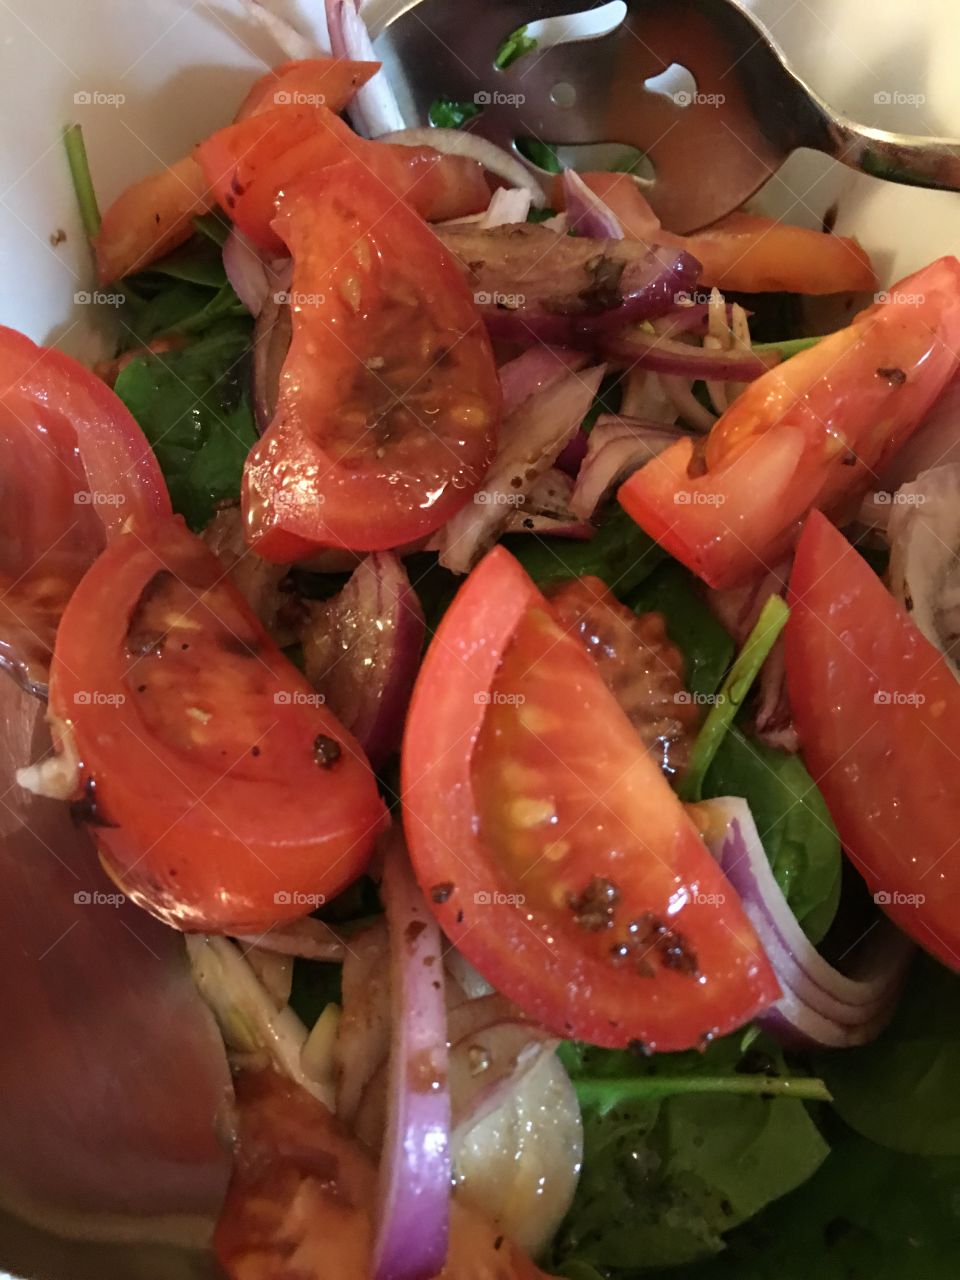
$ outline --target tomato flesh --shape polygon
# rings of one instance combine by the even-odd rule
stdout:
[[[689,440],[679,441],[630,477],[619,490],[619,502],[643,529],[714,588],[734,587],[766,572],[792,549],[807,511],[815,507],[840,518],[851,513],[868,486],[922,422],[928,410],[960,367],[960,261],[945,257],[894,287],[884,300],[862,312],[853,324],[769,371],[740,394],[714,426],[701,450]]]
[[[389,198],[375,179],[353,162],[316,173],[289,194],[276,224],[293,256],[292,341],[281,376],[276,417],[246,462],[243,497],[248,542],[265,558],[284,563],[327,545],[367,552],[401,545],[434,532],[471,498],[493,460],[502,394],[488,337],[459,271],[429,229],[409,208]]]
[[[50,687],[50,709],[71,731],[81,760],[82,814],[93,823],[105,868],[130,897],[168,923],[190,930],[244,932],[307,913],[353,880],[364,868],[385,812],[363,752],[265,632],[209,550],[176,518],[139,533],[121,535],[96,561],[73,594],[58,631]]]
[[[636,1042],[661,1051],[687,1048],[740,1025],[778,996],[778,985],[742,908],[659,769],[577,640],[567,633],[510,553],[496,548],[473,573],[442,621],[424,663],[410,709],[403,749],[403,805],[408,844],[419,881],[447,935],[491,983],[554,1033],[614,1047]]]
[[[381,64],[374,62],[322,57],[313,59],[291,60],[274,67],[255,82],[237,113],[236,120],[240,121],[267,110],[282,106],[319,105],[334,113],[342,112],[358,90],[376,74]]]
[[[368,1154],[319,1101],[294,1084],[270,1072],[240,1074],[236,1086],[239,1115],[239,1138],[234,1174],[213,1241],[215,1255],[230,1280],[280,1280],[284,1277],[330,1277],[339,1280],[369,1280],[373,1239],[372,1213],[377,1201],[377,1172]],[[454,1199],[451,1204],[448,1262],[436,1280],[547,1280],[543,1274],[516,1246],[476,1212]]]
[[[272,109],[216,132],[196,149],[197,158],[220,205],[240,229],[266,252],[283,253],[283,240],[272,226],[279,200],[287,188],[323,168],[353,158],[396,200],[403,199],[426,218],[440,221],[483,210],[489,202],[490,191],[480,165],[468,158],[444,155],[428,147],[407,147],[362,139],[341,119],[324,107],[291,106]]]
[[[786,663],[791,704],[803,755],[824,796],[847,851],[884,911],[908,934],[953,969],[960,969],[960,793],[956,785],[956,762],[960,754],[960,686],[944,657],[927,641],[857,552],[821,514],[812,514],[800,540],[790,584],[791,616],[786,629]]]

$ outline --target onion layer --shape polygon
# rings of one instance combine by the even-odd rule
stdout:
[[[605,343],[605,350],[613,361],[683,378],[716,381],[748,382],[760,377],[780,361],[777,352],[758,353],[754,351],[712,350],[686,343],[664,335],[633,328],[611,336]]]
[[[383,887],[389,931],[393,1028],[389,1073],[389,1105],[386,1135],[380,1169],[379,1218],[373,1257],[373,1280],[428,1280],[443,1269],[448,1243],[451,1184],[450,1123],[447,1034],[440,931],[415,881],[401,840],[395,837],[386,854]]]
[[[600,415],[587,441],[587,447],[570,500],[572,512],[582,520],[589,520],[609,492],[629,475],[672,444],[685,433],[660,422],[649,423],[614,415]]]
[[[512,186],[529,192],[533,206],[540,208],[546,205],[546,197],[539,183],[522,163],[509,153],[481,136],[468,131],[434,127],[420,127],[401,130],[381,136],[380,141],[410,146],[429,146],[446,154],[463,156],[476,160],[483,168],[501,178]]]
[[[878,924],[853,961],[857,977],[845,975],[830,965],[807,939],[775,879],[747,803],[739,798],[722,798],[703,803],[694,814],[706,827],[704,837],[738,895],[781,984],[783,997],[758,1017],[758,1022],[783,1043],[796,1048],[841,1048],[864,1044],[875,1038],[891,1018],[913,950],[911,942],[885,921]]]

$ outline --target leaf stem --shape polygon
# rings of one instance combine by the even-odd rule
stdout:
[[[815,1077],[773,1077],[763,1075],[691,1076],[647,1076],[605,1079],[573,1079],[579,1103],[598,1107],[605,1112],[622,1101],[655,1100],[676,1095],[705,1094],[722,1094],[743,1096],[788,1097],[810,1101],[831,1101],[832,1097],[823,1080]]]
[[[83,225],[88,238],[92,239],[98,234],[101,224],[101,218],[90,170],[81,125],[73,124],[64,129],[64,143],[74,189]]]

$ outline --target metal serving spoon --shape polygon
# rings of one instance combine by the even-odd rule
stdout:
[[[960,141],[904,135],[861,126],[832,110],[792,71],[764,25],[734,0],[639,0],[603,5],[577,4],[574,0],[411,0],[368,0],[363,11],[409,127],[427,124],[431,104],[440,96],[483,106],[469,127],[511,151],[520,137],[561,146],[617,142],[639,150],[647,158],[647,198],[665,226],[680,233],[698,229],[742,205],[800,146],[820,150],[854,169],[903,184],[960,191]],[[614,22],[615,29],[591,39],[547,46],[550,35],[501,71],[495,57],[511,34],[531,24],[586,10]],[[648,83],[675,64],[691,73],[671,95]]]

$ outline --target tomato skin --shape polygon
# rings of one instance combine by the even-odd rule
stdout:
[[[439,221],[485,210],[491,195],[480,165],[468,158],[444,155],[428,147],[410,147],[367,140],[354,133],[345,122],[325,107],[289,106],[276,108],[222,129],[200,144],[195,153],[216,199],[235,224],[267,253],[282,254],[285,246],[272,225],[280,196],[289,186],[322,169],[352,158],[363,165],[394,198],[402,198],[427,219]]]
[[[276,418],[246,461],[242,500],[248,541],[263,558],[284,563],[326,546],[368,552],[407,544],[436,530],[471,499],[494,457],[502,396],[489,340],[462,275],[428,227],[408,207],[386,195],[381,183],[353,161],[315,173],[288,194],[276,223],[293,257],[293,338],[281,376]]]
[[[945,659],[923,636],[858,553],[823,515],[812,513],[799,542],[790,585],[791,616],[786,627],[787,679],[794,719],[804,759],[822,791],[848,853],[881,907],[902,929],[949,967],[960,970],[960,793],[956,785],[956,762],[960,754],[960,686]]]
[[[877,279],[868,254],[854,239],[789,225],[761,215],[735,212],[700,231],[684,236],[665,231],[631,175],[599,172],[580,174],[584,182],[615,212],[628,237],[684,248],[702,263],[701,284],[729,291],[755,292],[782,291],[816,295],[836,293],[874,291]],[[555,207],[563,207],[562,184],[555,179]]]
[[[471,575],[446,614],[425,659],[409,711],[402,756],[403,817],[415,874],[446,934],[484,976],[532,1017],[557,1034],[615,1048],[638,1042],[659,1052],[688,1048],[742,1024],[776,997],[780,988],[743,911],[681,805],[578,641],[563,631],[543,598],[508,551],[496,547]],[[682,954],[673,965],[653,939],[623,964],[612,957],[630,917],[668,929]],[[596,877],[610,881],[620,893],[614,917],[594,929],[572,903]],[[556,842],[541,845],[529,816],[529,799],[550,801],[556,812]],[[539,779],[536,797],[519,796],[521,815],[507,791],[530,770]]]
[[[242,1072],[235,1085],[239,1109],[239,1139],[234,1174],[214,1237],[214,1253],[230,1280],[303,1280],[307,1277],[328,1277],[332,1280],[369,1280],[373,1234],[371,1215],[377,1201],[377,1173],[369,1155],[320,1102],[292,1083],[267,1070],[256,1074]],[[437,1280],[545,1280],[545,1275],[490,1223],[455,1199],[451,1202],[450,1247],[446,1265]]]
[[[256,81],[239,108],[235,120],[240,121],[278,106],[293,106],[308,102],[320,103],[335,114],[343,111],[358,90],[366,84],[380,69],[381,63],[335,58],[318,58],[287,61],[271,69]]]
[[[811,506],[841,518],[850,513],[871,482],[922,422],[929,408],[960,367],[960,261],[945,257],[895,286],[884,300],[862,312],[849,326],[769,371],[740,394],[711,430],[696,468],[691,440],[678,442],[630,477],[618,491],[621,505],[643,529],[714,588],[737,586],[766,571],[788,553]]]
[[[87,572],[68,604],[58,632],[50,685],[50,710],[71,729],[81,761],[82,798],[95,803],[92,819],[105,868],[132,899],[175,927],[212,932],[248,932],[314,910],[318,896],[336,894],[362,871],[385,814],[374,779],[360,747],[316,698],[307,682],[277,648],[228,579],[219,561],[179,518],[116,539]]]

